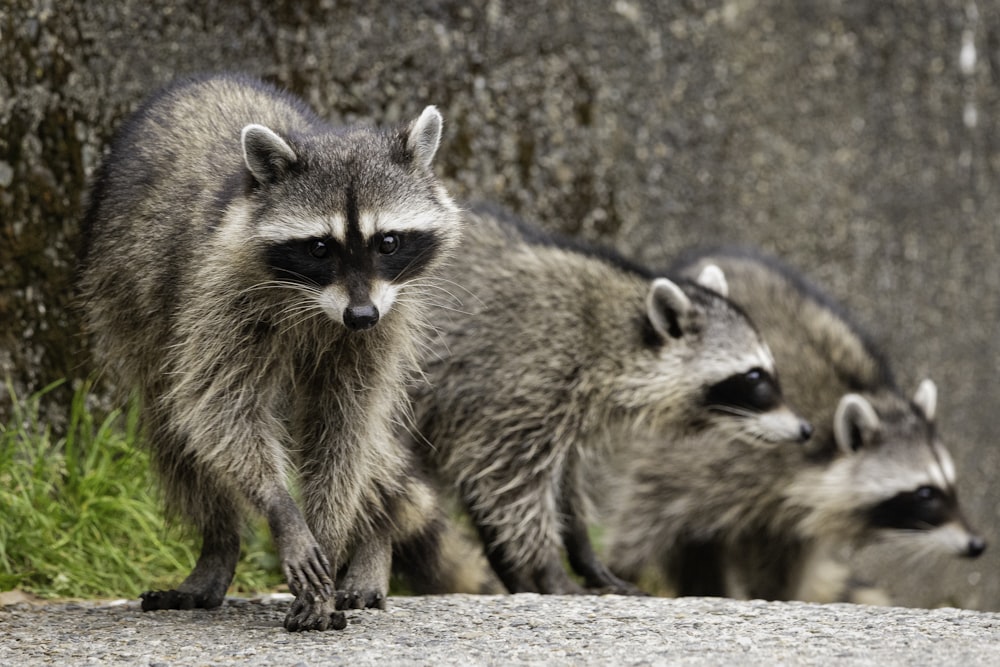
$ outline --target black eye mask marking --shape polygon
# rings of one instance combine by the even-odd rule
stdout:
[[[405,232],[389,232],[373,237],[371,242],[373,251],[377,254],[376,264],[379,277],[391,283],[410,279],[422,273],[439,252],[440,243],[436,235],[425,231],[410,230]]]
[[[332,283],[344,255],[343,246],[332,238],[313,238],[294,240],[270,245],[266,252],[266,260],[275,279],[315,286],[323,286]]]
[[[366,242],[352,239],[350,248],[332,238],[299,239],[270,245],[266,251],[266,261],[276,279],[322,287],[351,274],[357,277],[379,278],[389,282],[397,282],[410,279],[422,273],[439,252],[440,242],[433,233],[421,231],[389,232],[376,235]]]
[[[768,372],[757,367],[745,373],[732,376],[712,386],[708,391],[706,397],[706,404],[710,407],[714,406],[739,408],[759,412],[766,412],[780,405],[782,398],[780,388],[777,383]]]
[[[955,507],[955,498],[935,487],[923,486],[913,491],[900,493],[870,509],[870,521],[875,527],[914,530],[927,529],[942,525],[953,518]]]

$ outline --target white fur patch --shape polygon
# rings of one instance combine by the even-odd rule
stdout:
[[[261,224],[256,233],[257,237],[269,243],[280,243],[298,239],[321,238],[331,238],[342,243],[346,240],[346,221],[343,215],[337,214],[321,217],[310,215],[297,216],[292,212],[286,212]]]
[[[800,442],[802,433],[802,420],[788,408],[783,407],[778,409],[763,413],[757,419],[761,436],[771,442]]]
[[[319,293],[317,299],[319,307],[334,321],[343,324],[343,315],[349,304],[349,298],[346,288],[342,285],[335,283],[324,287]],[[370,286],[369,298],[378,310],[380,319],[390,312],[398,294],[398,287],[386,281],[380,280],[374,280]]]
[[[378,234],[390,232],[425,231],[432,231],[441,229],[440,208],[421,210],[407,207],[406,208],[379,210],[365,210],[360,212],[359,219],[361,233],[366,238],[371,238]]]
[[[342,285],[335,283],[326,287],[318,294],[318,302],[321,309],[334,321],[342,325],[344,312],[349,303],[349,299],[346,288]]]
[[[925,531],[925,535],[935,547],[946,553],[956,555],[963,555],[967,553],[972,535],[961,525],[957,522],[949,522],[929,531]],[[920,533],[914,533],[914,537],[920,537]]]
[[[955,466],[952,458],[947,450],[936,441],[933,445],[933,450],[936,455],[940,465],[942,473],[949,486],[954,486],[957,478]]]
[[[392,308],[398,294],[398,287],[390,282],[381,280],[377,280],[372,283],[370,297],[373,303],[379,311],[380,317],[384,317]]]

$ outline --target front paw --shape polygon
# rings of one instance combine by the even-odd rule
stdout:
[[[166,610],[188,610],[196,608],[204,605],[199,605],[195,595],[190,593],[185,593],[172,589],[170,590],[153,590],[144,592],[140,595],[141,601],[141,607],[143,611]]]
[[[304,592],[296,597],[286,615],[284,622],[285,629],[291,632],[310,631],[308,630],[324,631],[329,629],[338,630],[344,629],[347,624],[345,614],[341,611],[336,610],[337,606],[335,600],[324,598],[317,598],[309,592]]]
[[[336,605],[336,609],[340,610],[345,609],[379,609],[384,610],[386,607],[386,596],[384,592],[376,590],[338,590],[335,595]]]
[[[296,544],[281,554],[282,568],[291,592],[298,598],[307,593],[321,599],[328,599],[333,597],[334,591],[334,583],[329,562],[316,543]]]

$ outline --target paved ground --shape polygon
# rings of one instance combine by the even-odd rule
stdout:
[[[0,665],[321,665],[325,664],[396,665],[765,664],[955,665],[1000,664],[1000,614],[947,609],[927,610],[839,605],[750,602],[703,598],[677,599],[517,595],[500,597],[462,596],[391,598],[388,611],[350,612],[348,627],[344,631],[292,634],[281,628],[287,600],[255,601],[233,599],[214,611],[142,613],[135,602],[99,605],[20,605],[0,609]]]

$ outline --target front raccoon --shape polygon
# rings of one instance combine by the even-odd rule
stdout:
[[[483,209],[472,215],[475,231],[466,236],[448,273],[456,303],[441,304],[433,315],[439,336],[422,364],[429,381],[414,392],[417,442],[443,481],[457,491],[483,539],[491,565],[509,590],[563,593],[581,590],[562,567],[561,548],[588,588],[632,592],[636,590],[615,577],[595,558],[586,531],[584,465],[612,445],[639,437],[667,438],[676,430],[704,429],[719,421],[750,437],[779,442],[807,439],[810,427],[784,406],[770,353],[745,315],[724,298],[725,277],[712,267],[693,280],[672,281],[655,275],[614,255],[548,239],[519,222]]]
[[[744,439],[709,433],[690,439],[639,443],[630,454],[629,473],[617,483],[610,502],[608,556],[613,571],[633,581],[649,568],[660,567],[669,587],[678,594],[828,601],[844,597],[847,572],[832,560],[832,553],[888,535],[903,548],[905,540],[956,555],[977,557],[986,546],[963,519],[956,496],[954,464],[935,432],[936,388],[930,380],[924,380],[910,401],[896,389],[887,363],[858,329],[849,323],[836,306],[792,270],[774,260],[746,252],[718,251],[693,254],[678,265],[682,274],[695,275],[706,265],[720,266],[727,274],[731,298],[746,309],[772,348],[791,402],[817,429],[807,447],[749,447]]]
[[[86,323],[98,353],[123,389],[139,388],[146,439],[170,509],[196,526],[204,541],[195,569],[176,590],[144,593],[143,609],[213,607],[221,604],[239,555],[242,506],[247,505],[266,516],[291,590],[297,597],[284,623],[290,630],[321,629],[345,622],[335,606],[383,606],[388,580],[390,541],[407,528],[395,521],[429,502],[409,479],[407,455],[394,440],[394,425],[405,405],[405,383],[416,362],[426,290],[419,284],[457,243],[461,216],[430,170],[441,136],[441,116],[430,106],[408,127],[387,131],[330,128],[298,100],[250,77],[220,76],[184,81],[150,98],[121,129],[97,176],[85,222],[80,288]],[[285,476],[299,472],[303,512],[292,498]],[[334,576],[345,573],[334,595]]]

